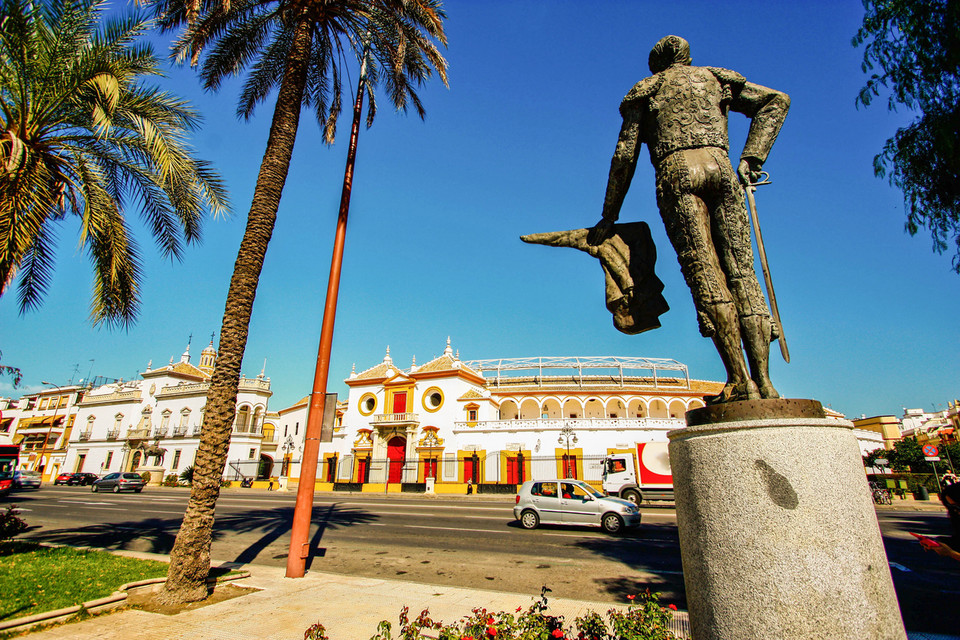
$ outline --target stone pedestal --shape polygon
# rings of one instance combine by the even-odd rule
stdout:
[[[851,638],[902,640],[906,638],[852,422],[826,419],[818,402],[805,400],[764,400],[730,403],[687,412],[687,428],[668,433],[687,601],[694,640],[781,639],[802,640]]]
[[[136,468],[135,472],[139,474],[146,472],[150,473],[150,479],[147,483],[148,486],[161,486],[164,476],[165,470],[163,467],[155,466],[140,466]]]

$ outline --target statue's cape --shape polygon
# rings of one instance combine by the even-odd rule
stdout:
[[[612,313],[615,327],[625,334],[635,334],[661,327],[659,316],[670,309],[662,293],[664,283],[655,275],[656,249],[648,226],[644,221],[614,225],[611,237],[597,245],[590,245],[587,240],[589,229],[581,229],[533,234],[521,236],[521,240],[528,243],[575,248],[598,258],[605,275],[606,308]]]

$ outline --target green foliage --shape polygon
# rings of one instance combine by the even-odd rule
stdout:
[[[19,368],[6,365],[0,365],[0,376],[11,376],[13,383],[13,387],[17,388],[22,380],[22,373]],[[0,352],[0,358],[2,358],[2,352]]]
[[[70,606],[109,595],[124,583],[151,578],[164,576],[168,568],[166,563],[118,556],[102,551],[76,549],[69,547],[49,548],[8,542],[0,545],[0,583],[3,587],[3,596],[0,600],[0,620],[13,617],[26,616]]]
[[[878,459],[888,459],[887,456],[889,452],[885,449],[881,447],[870,452],[866,456],[862,456],[864,465],[866,468],[878,466],[874,463]]]
[[[446,85],[447,63],[430,37],[447,44],[442,20],[446,17],[439,0],[416,0],[399,3],[368,0],[327,0],[323,11],[303,13],[315,33],[302,105],[313,110],[324,131],[325,142],[332,145],[342,104],[345,53],[349,51],[367,60],[368,127],[372,124],[376,111],[374,86],[382,84],[396,108],[405,112],[411,104],[422,119],[425,112],[416,90],[436,71]],[[225,81],[246,70],[247,74],[237,111],[238,116],[249,119],[257,105],[267,100],[279,86],[283,78],[291,41],[299,21],[291,19],[287,3],[274,0],[234,0],[227,12],[219,2],[200,3],[198,15],[193,0],[151,0],[151,5],[164,32],[185,27],[174,45],[174,57],[181,62],[189,59],[192,65],[198,65],[205,89],[217,91]]]
[[[519,608],[514,612],[491,612],[483,608],[474,608],[472,613],[455,623],[445,625],[430,618],[429,611],[425,609],[414,619],[410,620],[408,606],[401,610],[397,635],[393,635],[393,628],[390,622],[382,621],[371,640],[419,640],[430,638],[441,640],[552,640],[558,639],[599,640],[674,640],[675,636],[666,628],[672,617],[673,606],[664,607],[659,604],[659,594],[647,592],[630,598],[631,603],[627,610],[611,609],[603,616],[594,612],[578,617],[571,626],[565,625],[563,616],[546,615],[548,589],[544,587],[539,598],[525,611]]]
[[[954,0],[863,0],[865,14],[862,25],[853,40],[854,46],[864,46],[863,71],[871,74],[858,97],[858,104],[869,105],[874,97],[888,91],[888,108],[895,111],[899,104],[919,114],[911,124],[898,130],[874,159],[874,171],[879,178],[888,175],[889,182],[903,192],[907,209],[906,231],[914,235],[921,226],[930,230],[935,251],[942,253],[952,244],[955,250],[952,262],[954,270],[960,273],[960,4]]]
[[[144,483],[145,484],[149,483],[152,477],[151,473],[145,471],[140,474],[140,476]]]
[[[188,484],[192,484],[193,480],[194,470],[194,466],[190,465],[183,470],[179,476],[179,479],[187,483]]]
[[[925,472],[930,470],[929,464],[925,461],[921,446],[918,442],[916,437],[911,436],[902,439],[894,443],[894,448],[887,452],[891,468],[897,471]]]
[[[8,540],[22,533],[28,529],[27,523],[19,517],[19,512],[14,505],[8,505],[5,511],[0,514],[0,541]]]
[[[330,640],[328,636],[325,633],[325,628],[319,621],[307,629],[304,634],[304,640]]]
[[[162,482],[162,486],[169,487],[174,487],[178,486],[179,477],[175,474],[170,474],[165,476]]]
[[[70,215],[79,222],[79,247],[89,255],[94,271],[91,317],[95,324],[128,326],[136,319],[140,302],[141,258],[124,212],[134,206],[165,257],[180,259],[185,244],[200,241],[204,208],[219,212],[227,206],[224,188],[208,164],[192,157],[185,135],[197,126],[198,117],[184,101],[143,82],[161,74],[158,60],[143,37],[152,24],[137,12],[104,21],[106,0],[0,0],[0,161],[0,296],[16,278],[20,312],[38,307],[49,286],[55,264],[54,252],[58,226]]]

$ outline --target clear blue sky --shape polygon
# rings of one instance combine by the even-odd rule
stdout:
[[[888,114],[884,100],[859,111],[853,102],[864,81],[860,52],[850,45],[863,13],[858,1],[778,3],[521,1],[448,1],[450,90],[437,82],[422,92],[428,118],[396,115],[382,102],[377,122],[361,135],[331,370],[336,392],[355,362],[358,371],[380,362],[387,344],[398,366],[440,355],[448,334],[464,359],[550,355],[614,355],[674,358],[688,365],[693,378],[723,380],[723,369],[711,342],[699,336],[693,305],[656,210],[652,173],[645,150],[621,219],[649,221],[660,253],[657,267],[670,307],[661,329],[630,337],[616,332],[604,305],[602,272],[594,259],[575,251],[522,244],[520,234],[592,226],[599,218],[609,164],[620,124],[617,104],[634,83],[647,75],[646,56],[659,37],[673,33],[689,39],[695,64],[727,67],[792,96],[792,109],[765,168],[775,181],[756,195],[792,363],[784,364],[772,346],[772,379],[784,396],[817,399],[850,416],[900,413],[902,407],[941,408],[960,393],[958,339],[960,277],[950,271],[949,257],[932,254],[930,236],[905,234],[902,195],[872,174],[872,157],[909,114]],[[192,332],[195,358],[219,327],[225,296],[264,146],[272,104],[246,124],[234,116],[238,82],[213,95],[203,94],[189,69],[171,68],[165,86],[191,99],[206,119],[194,141],[199,156],[212,160],[226,178],[234,207],[233,217],[207,223],[204,244],[189,249],[182,264],[162,261],[147,234],[139,235],[146,260],[141,321],[129,332],[92,329],[87,319],[90,279],[88,261],[76,251],[77,226],[71,221],[59,230],[60,260],[43,309],[19,317],[12,294],[0,300],[0,345],[4,363],[22,368],[25,389],[97,375],[130,378],[181,353]],[[243,370],[248,377],[259,373],[265,358],[275,394],[270,407],[280,410],[310,392],[348,133],[343,125],[336,146],[324,147],[314,118],[305,114],[260,287]],[[732,147],[738,157],[746,130],[743,116],[731,114]],[[20,394],[3,379],[0,394]]]

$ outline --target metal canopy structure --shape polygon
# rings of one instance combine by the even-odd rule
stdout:
[[[548,357],[534,357],[508,358],[464,361],[464,364],[482,374],[486,372],[496,372],[495,379],[498,386],[504,371],[537,371],[536,376],[542,385],[544,369],[569,369],[578,371],[576,377],[582,386],[584,369],[616,371],[622,387],[625,376],[624,372],[640,371],[648,373],[638,375],[653,377],[654,387],[658,385],[662,372],[671,371],[679,372],[689,389],[690,381],[687,365],[672,359],[637,357],[603,356],[570,356]]]

